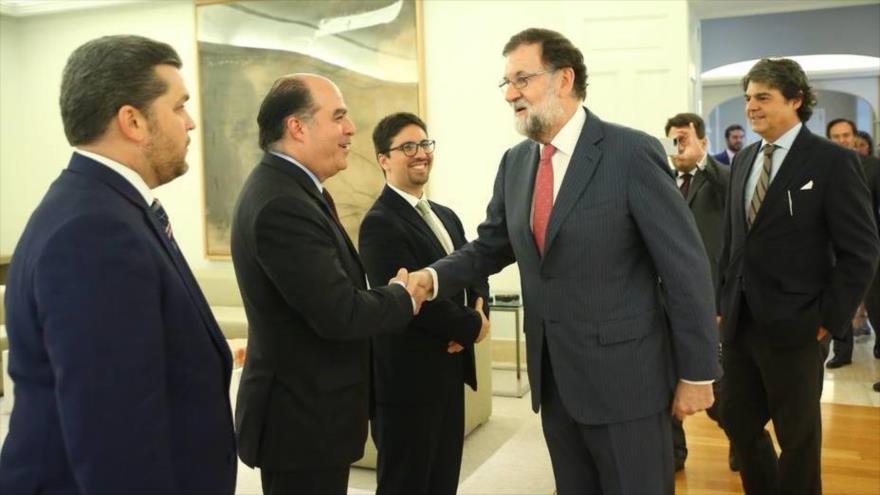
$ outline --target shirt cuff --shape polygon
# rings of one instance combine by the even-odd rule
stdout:
[[[432,294],[427,298],[427,301],[431,301],[435,300],[439,291],[439,283],[438,276],[435,269],[427,266],[426,270],[432,275],[433,290]]]
[[[405,284],[400,280],[396,279],[392,279],[389,284],[390,285],[395,284],[401,286],[406,292],[406,284]],[[407,293],[410,297],[413,309],[413,313],[416,314],[417,310],[417,305],[415,299],[411,296],[407,290]]]
[[[703,385],[710,384],[714,383],[715,380],[710,380],[694,381],[681,378],[680,381],[685,383],[697,385]]]

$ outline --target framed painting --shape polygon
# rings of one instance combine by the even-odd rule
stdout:
[[[343,225],[356,243],[361,220],[381,191],[384,179],[372,146],[371,132],[380,119],[389,113],[403,111],[423,114],[424,89],[420,0],[361,0],[231,1],[197,0],[196,7],[201,125],[203,136],[203,171],[206,256],[211,259],[228,259],[230,255],[230,231],[233,208],[244,180],[261,157],[256,118],[261,101],[276,79],[286,74],[304,72],[321,74],[333,80],[341,90],[357,130],[348,160],[348,168],[325,183],[335,198]]]

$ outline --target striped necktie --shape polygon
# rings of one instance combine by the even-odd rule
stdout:
[[[772,163],[772,155],[777,145],[766,143],[762,149],[763,161],[762,169],[750,203],[747,218],[749,227],[752,226],[765,197],[769,186]]]
[[[174,238],[170,220],[167,213],[158,199],[155,199],[150,206],[151,210],[156,217],[173,247],[179,251],[179,248]]]

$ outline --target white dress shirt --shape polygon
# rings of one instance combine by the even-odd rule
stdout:
[[[691,175],[691,185],[695,176],[698,171],[702,171],[705,169],[707,161],[707,155],[704,153],[703,157],[694,169],[690,170],[689,172],[683,173],[676,170],[676,184],[680,189],[684,181],[683,178],[684,175]]]
[[[74,147],[75,152],[81,155],[91,159],[109,168],[120,175],[135,188],[142,197],[148,206],[152,205],[154,198],[149,187],[138,173],[132,169],[116,161],[99,154],[79,149]]]
[[[773,144],[777,146],[771,158],[771,170],[768,185],[768,189],[772,182],[798,134],[804,125],[800,122],[780,136]],[[752,198],[763,167],[763,153],[760,151],[768,141],[762,139],[757,155],[752,165],[749,177],[746,184],[744,208],[747,219]]]

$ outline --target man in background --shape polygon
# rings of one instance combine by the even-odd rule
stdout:
[[[712,157],[720,163],[725,165],[729,165],[732,163],[734,156],[743,148],[745,134],[743,128],[738,124],[729,125],[725,130],[725,135],[726,149]]]
[[[237,468],[229,393],[231,358],[229,348],[174,238],[168,215],[151,191],[187,172],[188,132],[196,128],[185,107],[189,95],[180,74],[181,60],[171,45],[136,36],[106,36],[79,46],[69,57],[62,76],[60,102],[65,134],[74,151],[69,163],[33,213],[13,254],[6,292],[7,327],[10,346],[9,374],[15,383],[15,400],[8,433],[0,459],[0,493],[234,493]]]
[[[670,118],[665,125],[666,136],[677,140],[678,154],[671,157],[675,170],[676,183],[693,215],[712,268],[713,287],[717,285],[719,277],[717,271],[722,245],[722,225],[727,192],[730,180],[730,169],[722,166],[706,153],[707,145],[704,121],[700,116],[692,113],[680,113]],[[683,469],[688,454],[685,434],[682,422],[676,418],[672,418],[672,430],[676,471]],[[716,401],[706,412],[723,430],[723,423],[720,404],[723,400],[723,378],[712,383]],[[730,470],[738,471],[738,464],[733,448],[730,446],[728,458]],[[765,441],[771,450],[772,446],[769,434],[765,432]]]
[[[425,304],[403,334],[373,336],[373,356],[376,409],[371,431],[378,449],[377,470],[377,494],[456,494],[462,457],[464,423],[464,385],[477,388],[474,345],[487,337],[490,325],[483,308],[488,294],[488,281],[484,279],[449,299]],[[364,219],[360,229],[359,249],[370,280],[376,282],[393,276],[399,268],[416,269],[440,259],[467,242],[460,220],[451,209],[427,199],[425,190],[434,162],[434,140],[428,138],[426,124],[418,117],[409,113],[395,113],[382,119],[372,133],[378,162],[386,178],[386,186]]]
[[[279,77],[264,99],[258,112],[259,143],[265,154],[246,180],[234,210],[231,247],[233,262],[249,323],[249,342],[235,410],[240,459],[247,465],[260,467],[264,494],[311,493],[346,494],[350,464],[363,456],[371,405],[370,336],[405,330],[418,304],[400,284],[368,289],[366,274],[355,249],[340,223],[333,198],[322,183],[345,169],[355,129],[340,91],[331,80],[312,74],[295,74]],[[405,269],[397,274],[399,284],[407,282]]]
[[[725,399],[721,406],[726,428],[741,466],[740,474],[746,494],[821,494],[821,430],[820,400],[829,333],[841,339],[876,269],[880,247],[869,194],[856,154],[811,133],[804,124],[810,117],[816,100],[804,71],[791,59],[761,59],[743,79],[746,117],[762,140],[743,149],[734,159],[724,224],[718,299],[722,330]],[[781,451],[779,458],[762,451],[764,427],[771,419]]]
[[[880,270],[875,275],[864,301],[857,310],[856,315],[842,340],[835,339],[832,345],[834,353],[833,358],[827,362],[826,367],[830,369],[835,369],[851,364],[856,331],[860,335],[869,335],[873,326],[875,333],[875,342],[873,350],[874,357],[880,359],[880,338],[876,338],[876,333],[880,327]],[[855,149],[855,139],[857,131],[853,122],[842,117],[829,122],[826,128],[826,136],[833,141],[848,149]],[[876,177],[880,172],[880,160],[870,155],[858,155],[868,186],[872,193],[872,197],[876,195]]]
[[[605,122],[584,107],[587,77],[582,53],[560,33],[534,27],[514,35],[502,50],[507,63],[501,84],[517,130],[528,138],[503,154],[486,220],[479,227],[478,238],[422,271],[410,273],[410,282],[441,300],[517,261],[519,267],[524,300],[528,369],[533,409],[540,410],[558,493],[671,493],[674,489],[670,413],[681,418],[709,407],[713,401],[711,381],[718,377],[717,338],[709,264],[693,219],[674,184],[660,142],[643,133]]]

